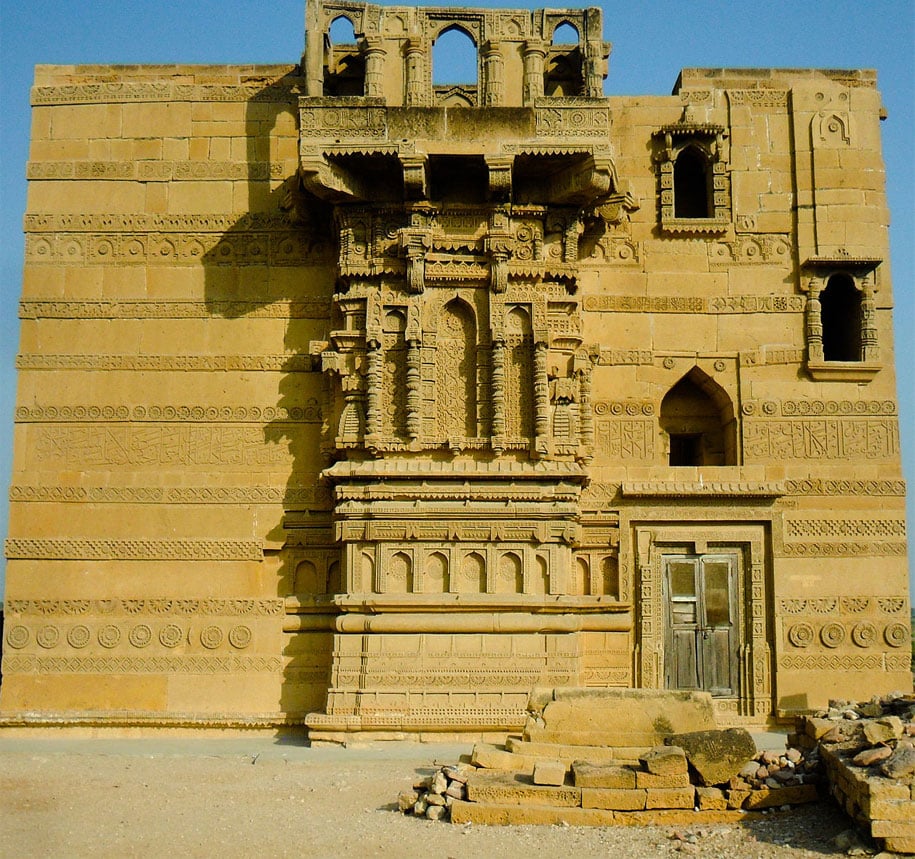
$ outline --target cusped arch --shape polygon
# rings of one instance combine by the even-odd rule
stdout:
[[[479,57],[477,40],[469,30],[459,23],[452,22],[444,25],[433,38],[432,51],[432,81],[434,88],[457,84],[476,86],[479,74]]]
[[[667,440],[668,464],[674,466],[719,466],[736,464],[736,423],[733,402],[725,389],[699,367],[694,367],[671,387],[661,402],[660,413],[660,426]]]
[[[556,24],[553,30],[551,38],[551,44],[556,45],[572,46],[580,44],[580,34],[577,26],[568,19],[564,19]]]
[[[351,45],[356,44],[356,25],[348,15],[341,13],[334,17],[329,26],[327,32],[328,40],[331,45]]]

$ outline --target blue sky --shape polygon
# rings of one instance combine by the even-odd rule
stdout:
[[[882,126],[891,214],[891,262],[896,308],[896,355],[905,475],[910,484],[909,523],[915,521],[915,348],[915,22],[915,0],[828,0],[787,0],[714,2],[706,0],[604,3],[604,38],[614,44],[606,94],[669,94],[681,68],[729,66],[875,68],[889,118]],[[15,381],[14,362],[18,338],[17,305],[20,292],[29,125],[29,92],[35,63],[295,63],[304,45],[304,0],[80,0],[56,0],[52,5],[28,0],[0,0],[0,313],[0,538],[6,535]],[[479,5],[519,7],[527,4],[511,2]]]

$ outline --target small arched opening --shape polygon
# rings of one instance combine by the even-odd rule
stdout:
[[[452,107],[470,107],[477,105],[477,90],[479,74],[479,59],[477,46],[472,36],[462,27],[456,24],[445,28],[434,40],[432,52],[432,84],[436,103]]]
[[[353,23],[346,15],[340,15],[333,20],[327,32],[325,51],[324,96],[360,96],[364,95],[365,79],[365,61],[358,45]]]
[[[679,153],[674,164],[674,217],[679,218],[709,218],[711,214],[711,189],[709,163],[704,153],[695,146],[688,146]]]
[[[580,45],[580,34],[574,25],[567,21],[563,21],[554,29],[550,48],[544,64],[544,96],[565,97],[583,95],[584,89],[583,58]]]
[[[736,423],[732,403],[724,389],[698,368],[694,368],[670,389],[662,401],[660,411],[660,426],[668,441],[668,464],[672,466],[720,466],[736,464]]]
[[[844,274],[836,274],[829,278],[825,289],[820,293],[821,319],[823,334],[823,357],[825,361],[860,361],[862,356],[861,341],[862,315],[862,296],[851,276]]]

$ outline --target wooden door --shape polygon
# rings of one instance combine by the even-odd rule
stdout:
[[[664,560],[664,597],[667,610],[665,644],[665,687],[672,689],[709,691],[712,695],[724,697],[737,695],[736,556],[708,554],[700,555],[666,556]]]

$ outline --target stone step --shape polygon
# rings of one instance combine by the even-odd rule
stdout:
[[[515,754],[531,758],[558,760],[570,764],[575,761],[584,761],[595,764],[637,764],[640,756],[649,751],[650,747],[646,746],[626,747],[610,747],[599,745],[574,745],[557,743],[533,742],[510,736],[506,743],[507,750]]]
[[[649,826],[677,826],[727,824],[756,820],[771,819],[760,812],[672,810],[618,811],[589,808],[500,804],[493,802],[471,802],[456,800],[451,804],[451,821],[455,824],[473,823],[491,825],[552,825],[565,823],[576,826]]]

